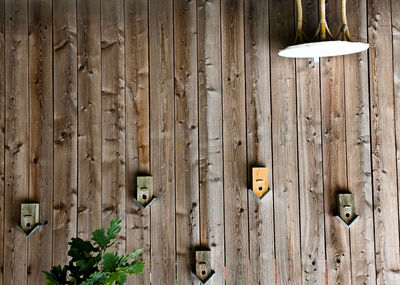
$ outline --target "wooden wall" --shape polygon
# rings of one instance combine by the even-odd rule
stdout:
[[[89,237],[92,230],[107,225],[116,214],[124,220],[121,241],[113,248],[121,253],[144,247],[145,273],[129,278],[129,284],[199,284],[191,275],[194,265],[194,251],[198,246],[212,249],[212,268],[217,272],[210,284],[400,284],[399,216],[400,148],[400,0],[347,0],[350,30],[354,39],[369,42],[370,51],[345,57],[325,58],[319,62],[281,58],[276,53],[294,40],[294,0],[0,0],[0,269],[0,285],[44,284],[43,270],[54,264],[66,263],[67,242],[74,236]],[[39,201],[42,229],[28,239],[15,230],[20,218],[20,202]],[[359,219],[349,230],[334,218],[336,192],[347,190],[354,194]],[[132,201],[137,174],[153,175],[156,201],[149,210],[139,210]],[[253,166],[268,166],[272,192],[260,202],[247,192]],[[306,32],[310,35],[318,22],[318,1],[303,0]],[[340,29],[340,1],[328,0],[327,20],[335,33]]]

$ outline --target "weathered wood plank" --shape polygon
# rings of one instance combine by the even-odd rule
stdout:
[[[120,236],[125,237],[125,201],[126,197],[125,188],[125,93],[124,26],[124,0],[113,1],[101,0],[101,68],[102,80],[101,84],[102,102],[102,178],[101,183],[102,187],[102,223],[104,227],[108,226],[110,220],[116,216],[122,219],[121,230]],[[113,247],[121,254],[125,253],[125,239],[122,239]]]
[[[52,232],[53,174],[53,93],[52,54],[52,1],[46,0],[31,0],[29,4],[29,80],[30,101],[29,112],[30,143],[29,196],[31,201],[40,203],[40,219],[43,224],[43,228],[29,239],[28,256],[28,284],[45,284],[45,277],[42,271],[50,269],[52,264]]]
[[[320,111],[319,64],[310,59],[297,59],[296,64],[298,123],[299,173],[301,235],[302,269],[302,278],[303,284],[324,284],[325,280],[325,243],[324,220],[324,203],[322,164],[321,112]]]
[[[375,269],[374,238],[372,199],[371,158],[369,104],[368,81],[368,55],[366,51],[362,53],[344,57],[344,75],[346,114],[346,133],[347,167],[348,186],[350,191],[354,194],[355,206],[360,219],[350,228],[350,236],[352,275],[352,284],[376,284]],[[355,0],[347,2],[347,10],[349,21],[349,28],[352,34],[352,39],[355,41],[367,42],[367,13],[366,0]]]
[[[191,273],[195,267],[195,247],[200,243],[199,232],[199,201],[198,128],[198,107],[197,84],[197,53],[192,51],[197,51],[196,1],[176,0],[174,4],[174,34],[175,106],[175,147],[175,158],[177,162],[175,166],[176,186],[176,244],[177,278],[181,284],[200,284],[193,277]]]
[[[29,153],[28,96],[28,5],[26,0],[6,0],[5,5],[5,66],[6,96],[5,101],[6,113],[5,147],[5,173],[4,244],[4,284],[27,284],[27,242],[25,236],[19,233],[15,227],[20,218],[20,204],[28,198],[29,184],[28,158]]]
[[[391,10],[390,1],[384,0],[379,1],[369,0],[368,5],[368,37],[370,45],[369,55],[370,85],[370,100],[372,147],[372,171],[374,200],[375,238],[377,284],[400,284],[400,265],[398,211],[398,197],[396,169],[396,151],[394,125],[394,112],[392,46]]]
[[[324,203],[322,161],[321,109],[319,64],[310,59],[296,59],[297,99],[298,140],[299,158],[299,182],[301,234],[302,284],[325,284],[325,242],[324,219]],[[318,6],[318,1],[308,1],[304,3],[304,17],[303,30],[308,35],[312,34],[319,21]]]
[[[245,1],[245,32],[246,88],[247,130],[248,188],[252,187],[252,167],[259,166],[268,167],[268,186],[273,189],[272,181],[273,173],[272,165],[271,114],[269,44],[265,44],[269,42],[269,28],[268,1],[252,1]],[[275,269],[273,199],[272,190],[261,202],[252,195],[249,196],[249,232],[250,268],[251,284],[275,284]]]
[[[150,0],[149,11],[150,78],[150,106],[151,154],[151,172],[154,178],[154,193],[158,199],[151,209],[151,281],[155,284],[174,284],[175,280],[175,177],[174,172],[175,168],[174,133],[174,104],[173,39],[173,8],[172,1],[156,0]]]
[[[343,58],[344,57],[321,58],[320,68],[321,70],[321,95],[323,150],[323,165],[324,187],[326,248],[327,270],[327,278],[329,284],[351,284],[351,272],[350,249],[349,230],[335,218],[337,203],[336,197],[339,192],[352,191],[348,189],[347,176],[346,133],[345,101],[344,94],[344,81]],[[327,8],[327,15],[328,23],[340,23],[340,3],[335,1],[329,1]]]
[[[345,284],[349,283],[351,279],[349,237],[348,229],[336,220],[334,216],[336,212],[336,196],[339,191],[347,191],[346,153],[345,130],[345,111],[343,86],[343,57],[321,59],[321,91],[322,113],[323,149],[324,180],[325,194],[325,213],[326,235],[327,266],[329,283],[337,284],[335,283]]]
[[[321,112],[320,111],[319,64],[310,59],[297,59],[296,64],[298,124],[299,172],[301,237],[302,265],[302,278],[303,284],[323,284],[325,281],[325,243],[324,220],[324,203],[322,164]],[[319,22],[315,21],[315,25]]]
[[[351,280],[350,248],[349,239],[349,230],[333,216],[336,214],[336,197],[337,193],[348,190],[347,179],[345,121],[345,110],[343,76],[343,57],[321,58],[321,87],[322,119],[323,149],[323,166],[325,209],[326,252],[328,284],[349,284]]]
[[[126,252],[129,253],[138,248],[144,248],[144,252],[140,257],[147,263],[143,274],[132,276],[128,278],[128,284],[150,284],[150,210],[141,211],[134,205],[133,198],[136,197],[136,177],[139,175],[151,175],[150,171],[149,118],[149,72],[148,51],[149,47],[148,28],[148,0],[125,0],[125,43],[126,51],[125,55],[126,67],[126,184],[126,235],[127,241]]]
[[[391,1],[392,30],[393,50],[393,60],[394,82],[394,87],[395,109],[395,117],[396,149],[397,173],[397,187],[400,180],[400,1]],[[400,207],[399,210],[400,213]]]
[[[5,188],[5,151],[4,147],[5,139],[5,123],[6,109],[5,105],[6,101],[5,78],[5,10],[4,12],[5,4],[5,0],[0,0],[0,69],[0,135],[0,222],[1,220],[0,226],[0,285],[4,284],[4,241],[5,228],[4,224],[5,206],[4,202]]]
[[[216,272],[210,284],[224,284],[224,262],[225,258],[224,241],[223,175],[222,112],[221,68],[220,13],[220,0],[212,1],[200,0],[197,8],[198,62],[199,130],[200,186],[200,243],[202,247],[211,249],[211,267]]]
[[[101,127],[101,58],[100,35],[100,0],[77,0],[77,26],[78,46],[77,50],[78,62],[78,170],[78,235],[82,238],[90,238],[92,232],[101,226]]]
[[[53,240],[58,241],[53,244],[53,264],[63,264],[67,263],[67,257],[68,243],[72,236],[76,236],[77,220],[77,63],[76,50],[77,46],[76,23],[76,1],[54,1],[53,6],[53,67],[54,89],[54,177],[53,232]]]
[[[300,245],[300,228],[299,213],[297,143],[296,116],[296,94],[295,63],[293,59],[278,57],[278,50],[293,42],[294,37],[293,28],[293,17],[292,13],[293,1],[286,0],[284,1],[270,1],[270,31],[271,63],[271,86],[272,106],[278,106],[272,110],[273,161],[274,171],[273,180],[274,194],[275,237],[276,255],[276,284],[299,284],[302,267]]]
[[[244,2],[239,0],[222,0],[221,5],[222,73],[223,99],[223,135],[224,157],[224,190],[225,224],[226,264],[226,283],[231,284],[248,284],[248,278],[248,217],[247,194],[247,171],[246,148],[246,113],[244,52]]]

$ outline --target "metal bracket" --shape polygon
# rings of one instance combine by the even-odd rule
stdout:
[[[17,224],[17,229],[27,237],[29,237],[41,227],[39,220],[39,203],[22,203],[21,206],[21,218],[20,222],[21,224],[19,227]]]
[[[252,189],[248,190],[259,199],[261,200],[262,199],[269,193],[270,189],[268,186],[268,168],[264,167],[253,167],[252,170]]]
[[[337,213],[336,218],[349,228],[356,220],[357,220],[359,216],[355,214],[354,198],[353,194],[349,193],[339,193],[337,196]]]
[[[193,275],[202,283],[200,284],[207,284],[210,279],[212,278],[215,273],[211,268],[211,251],[209,250],[196,250],[196,269],[194,273],[193,271]]]
[[[153,195],[153,177],[151,176],[138,176],[137,179],[137,194],[135,199],[134,197],[134,201],[140,208],[145,209],[151,205],[155,200],[155,198]]]

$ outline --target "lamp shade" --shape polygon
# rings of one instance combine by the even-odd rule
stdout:
[[[312,58],[327,57],[345,55],[361,52],[369,48],[369,44],[360,42],[353,42],[336,40],[334,41],[324,41],[307,43],[289,46],[284,49],[280,50],[278,54],[283,57],[296,58]]]

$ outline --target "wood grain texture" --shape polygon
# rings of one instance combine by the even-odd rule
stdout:
[[[155,0],[150,0],[149,8],[150,80],[150,106],[151,154],[151,172],[154,178],[154,194],[157,198],[157,206],[151,208],[151,267],[152,271],[151,282],[155,284],[165,285],[174,284],[176,279],[175,271],[175,183],[174,110],[174,81],[173,46],[173,1]]]
[[[4,285],[4,241],[5,227],[4,225],[5,221],[4,216],[5,218],[5,150],[4,146],[5,142],[5,123],[6,109],[5,105],[6,101],[5,76],[5,8],[5,0],[0,0],[0,67],[0,132],[0,222],[0,285]]]
[[[42,271],[54,264],[67,264],[68,241],[76,234],[87,239],[95,228],[107,225],[116,214],[124,220],[120,243],[114,247],[119,253],[129,253],[138,248],[145,248],[141,257],[146,263],[145,273],[129,277],[127,284],[198,284],[189,272],[194,270],[194,248],[211,248],[211,269],[216,272],[210,284],[400,284],[399,212],[398,181],[400,177],[400,60],[400,4],[394,0],[347,0],[349,28],[354,41],[369,41],[371,47],[368,52],[342,57],[320,59],[321,63],[281,58],[276,52],[294,42],[295,1],[219,0],[86,0],[0,0],[0,125],[0,284],[43,284]],[[20,221],[19,204],[29,200],[40,202],[42,228],[27,240],[14,229]],[[334,219],[338,191],[351,191],[359,218],[349,229]],[[149,209],[141,210],[133,203],[137,175],[153,175],[156,200]],[[268,166],[268,182],[272,190],[261,202],[250,194],[252,167]],[[318,1],[303,0],[303,27],[307,35],[313,34],[318,18]],[[329,0],[327,4],[327,20],[333,34],[337,34],[340,22],[340,1]]]
[[[125,188],[125,79],[125,61],[124,54],[125,50],[124,33],[124,1],[121,0],[115,1],[101,0],[101,69],[102,79],[101,83],[102,105],[102,174],[101,178],[102,198],[102,223],[103,227],[107,227],[112,219],[117,216],[122,220],[120,237],[122,237],[114,247],[120,254],[124,253],[126,248],[125,221],[125,201],[126,197]]]
[[[76,1],[55,1],[53,7],[53,14],[58,16],[53,18],[53,67],[54,89],[54,178],[54,183],[53,226],[53,240],[58,241],[53,244],[53,264],[63,264],[67,263],[67,257],[68,243],[71,238],[76,235],[77,223],[77,44]]]
[[[390,1],[372,1],[368,2],[368,36],[370,44],[369,56],[370,84],[370,100],[372,147],[372,173],[374,197],[375,241],[377,284],[393,284],[400,283],[400,265],[398,211],[392,210],[398,207],[398,185],[396,169],[396,153],[394,125],[394,108],[393,79],[391,14]]]
[[[90,238],[93,231],[101,226],[101,160],[102,156],[101,141],[101,58],[100,35],[100,0],[79,0],[77,3],[77,35],[78,84],[78,183],[78,235],[82,238]]]
[[[371,162],[371,150],[369,120],[370,122],[369,109],[368,82],[368,56],[367,51],[363,53],[344,57],[344,71],[346,126],[346,136],[348,189],[354,194],[355,207],[360,219],[351,227],[350,231],[352,275],[352,284],[375,284],[376,280],[375,271],[374,237],[372,197]],[[366,0],[354,0],[347,3],[347,13],[350,20],[349,28],[352,33],[352,37],[353,41],[367,42]]]
[[[216,272],[211,281],[211,284],[223,284],[224,280],[224,266],[225,258],[224,237],[223,162],[223,148],[222,99],[221,65],[220,12],[220,1],[207,1],[203,0],[198,2],[197,13],[198,56],[198,81],[199,113],[199,146],[200,172],[199,176],[200,200],[200,241],[202,248],[211,248],[211,268]]]
[[[272,180],[273,176],[272,157],[271,111],[270,74],[270,58],[268,40],[269,42],[269,28],[268,1],[252,1],[245,1],[245,34],[246,90],[247,134],[248,184],[250,189],[252,176],[252,167],[263,166],[268,167],[268,179],[267,184],[273,189]],[[251,284],[275,284],[274,220],[273,213],[273,190],[260,201],[251,195],[248,196],[249,201],[249,244],[250,272]]]
[[[320,71],[319,64],[311,59],[296,59],[297,108],[299,163],[299,181],[301,236],[302,280],[302,284],[325,284],[325,239],[324,216],[324,198],[322,160],[321,110],[320,85]],[[305,20],[303,27],[305,33],[310,34],[318,24],[318,1],[309,1],[305,3]]]
[[[29,94],[29,129],[30,133],[29,176],[29,197],[31,201],[40,203],[40,222],[44,225],[41,230],[30,238],[28,244],[28,284],[45,284],[45,277],[42,271],[50,268],[52,264],[52,218],[53,188],[54,183],[53,174],[53,87],[52,60],[52,2],[48,0],[34,0],[29,2]],[[36,258],[41,255],[40,261]]]
[[[227,284],[245,284],[249,283],[248,268],[248,256],[249,252],[248,245],[248,217],[247,184],[246,131],[246,113],[244,52],[244,2],[239,0],[221,0],[222,73],[223,107],[223,139],[224,161],[224,204],[225,214],[226,278]]]
[[[321,78],[321,95],[323,150],[323,164],[325,215],[326,243],[327,276],[328,284],[351,284],[351,270],[350,241],[349,230],[335,218],[337,204],[336,199],[338,192],[352,192],[348,189],[347,176],[346,130],[345,96],[344,98],[344,77],[343,56],[328,58],[321,58],[320,68]],[[329,1],[327,8],[327,15],[328,23],[340,23],[340,2]]]
[[[299,213],[297,143],[296,116],[296,91],[295,64],[292,59],[283,58],[278,56],[277,51],[293,41],[294,37],[292,27],[294,26],[290,16],[293,3],[288,1],[270,1],[270,36],[271,58],[271,78],[272,106],[280,106],[272,111],[273,161],[274,173],[273,177],[274,195],[274,202],[276,262],[276,284],[301,284],[300,279],[302,268],[300,245],[300,228]]]
[[[350,247],[349,234],[349,230],[334,217],[336,213],[336,195],[340,192],[345,192],[349,190],[347,183],[345,120],[345,106],[343,76],[343,57],[336,57],[332,58],[321,59],[321,85],[323,156],[323,166],[325,209],[326,249],[327,268],[328,284],[349,284],[351,280]]]
[[[177,275],[181,284],[200,284],[193,277],[191,273],[195,267],[195,246],[200,244],[199,229],[199,167],[198,160],[199,156],[198,141],[198,106],[197,83],[197,56],[196,52],[197,48],[197,36],[196,1],[176,0],[174,4],[174,58],[175,84],[174,88],[175,98],[175,136],[182,139],[175,139],[175,152],[176,200],[176,251]]]
[[[139,175],[150,175],[150,150],[149,137],[150,133],[149,108],[149,62],[148,51],[149,47],[148,26],[148,0],[142,0],[140,1],[134,0],[125,1],[125,31],[126,91],[126,184],[126,197],[125,201],[126,209],[126,236],[127,240],[126,251],[127,254],[139,248],[144,248],[144,252],[140,257],[147,263],[143,274],[132,276],[128,278],[128,284],[150,284],[150,263],[150,210],[140,210],[134,205],[133,197],[136,197],[136,177]]]
[[[5,103],[6,113],[5,148],[5,204],[4,213],[5,219],[4,228],[5,232],[4,237],[4,284],[27,284],[27,242],[25,236],[19,233],[16,229],[16,224],[19,224],[20,214],[20,203],[29,198],[29,174],[28,167],[29,147],[28,98],[28,58],[26,55],[28,52],[28,8],[26,0],[19,0],[15,1],[7,0],[5,3],[5,38],[5,63],[6,99]]]
[[[393,70],[394,88],[395,110],[395,118],[396,150],[397,172],[397,188],[400,180],[400,153],[399,149],[400,145],[400,1],[391,1],[392,30],[393,50]]]
[[[298,59],[296,63],[297,97],[298,135],[299,155],[299,177],[300,199],[301,239],[302,273],[302,280],[303,284],[323,284],[325,280],[325,242],[324,219],[324,199],[322,165],[322,152],[321,119],[319,83],[319,64],[310,59]]]

